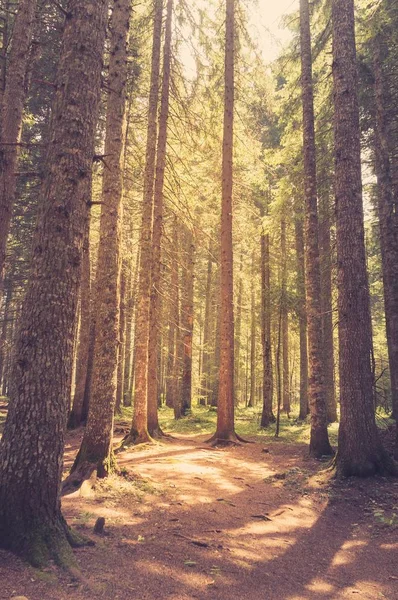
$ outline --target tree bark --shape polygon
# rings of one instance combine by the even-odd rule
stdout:
[[[371,358],[372,338],[368,282],[366,266],[362,196],[359,112],[357,92],[358,81],[356,59],[354,9],[353,0],[332,0],[334,108],[336,221],[339,333],[339,361],[341,412],[338,452],[336,459],[337,474],[344,476],[364,476],[395,471],[394,464],[381,445],[375,421]]]
[[[107,165],[103,172],[100,235],[95,286],[95,337],[89,409],[86,427],[80,449],[72,469],[75,479],[81,475],[83,480],[95,469],[99,477],[104,477],[113,469],[114,463],[112,447],[113,425],[116,397],[119,348],[120,308],[121,235],[121,218],[122,210],[124,135],[126,104],[127,58],[130,11],[130,0],[114,0],[110,24],[110,50],[105,138],[105,151]]]
[[[306,294],[305,285],[305,250],[303,224],[299,216],[296,215],[295,226],[296,245],[297,267],[297,281],[298,303],[297,311],[298,315],[299,327],[300,359],[300,401],[299,420],[306,420],[309,411],[308,398],[308,357],[307,334]]]
[[[80,290],[80,320],[79,341],[77,354],[76,381],[75,389],[72,407],[68,421],[68,428],[72,429],[80,426],[83,421],[83,410],[85,393],[87,380],[90,340],[91,308],[91,276],[90,253],[90,245],[89,236],[90,232],[89,219],[88,220],[83,247],[82,270],[82,274]],[[87,180],[87,199],[91,199],[91,178]]]
[[[261,427],[266,427],[271,423],[275,422],[275,417],[273,413],[273,394],[274,384],[273,380],[272,359],[271,326],[271,298],[270,294],[271,286],[270,241],[269,234],[264,232],[264,224],[262,224],[261,241],[261,332],[262,350],[263,372],[263,384],[262,388],[263,406],[261,420]],[[263,219],[268,211],[268,199],[266,208],[261,204],[260,214]]]
[[[233,260],[232,227],[233,159],[234,88],[235,20],[235,0],[226,0],[225,68],[224,122],[223,129],[222,184],[221,228],[221,257],[220,261],[221,271],[220,281],[221,285],[220,360],[217,424],[216,431],[211,441],[215,443],[233,441],[237,439],[234,428],[234,321],[233,298]]]
[[[326,398],[324,380],[324,354],[322,348],[321,278],[320,269],[317,188],[316,157],[313,92],[312,73],[312,57],[309,6],[309,0],[300,0],[301,79],[303,115],[304,190],[305,202],[305,258],[306,303],[309,364],[309,381],[308,398],[311,418],[310,455],[319,458],[324,455],[332,455],[333,451],[329,442],[327,424]]]
[[[210,350],[211,344],[212,322],[212,299],[213,277],[213,247],[212,240],[210,240],[209,245],[206,282],[205,295],[204,331],[203,332],[203,350],[202,367],[201,390],[201,398],[200,403],[204,405],[208,404],[210,388],[210,360],[211,354]]]
[[[100,93],[102,58],[106,28],[107,4],[104,0],[70,0],[63,38],[63,48],[59,66],[50,135],[50,142],[46,158],[39,214],[32,254],[32,267],[20,318],[12,369],[9,412],[0,444],[0,543],[2,547],[23,555],[36,567],[45,563],[51,557],[64,566],[74,560],[69,546],[75,539],[61,515],[59,488],[61,481],[65,431],[70,395],[76,313],[81,274],[82,250],[88,211],[85,194],[92,167],[95,131]]]
[[[36,0],[20,0],[14,23],[13,32],[6,73],[5,87],[1,109],[0,140],[0,272],[0,294],[3,287],[6,247],[15,195],[16,179],[15,174],[18,157],[18,145],[21,131],[23,110],[26,93],[26,74],[30,55],[29,50],[33,33],[35,12],[37,4]]]
[[[118,339],[119,343],[119,356],[117,372],[117,387],[116,394],[115,413],[121,414],[122,401],[124,394],[124,375],[126,351],[126,312],[127,290],[127,276],[126,269],[127,271],[126,261],[122,261],[122,267],[120,285],[120,305],[119,312],[120,316],[119,325],[119,335]]]
[[[255,271],[254,264],[255,266],[254,256],[252,256],[251,290],[251,310],[250,333],[250,392],[248,404],[248,407],[254,407],[255,403],[255,396],[256,376],[255,372],[256,368],[256,318],[255,295],[254,283],[255,279]]]
[[[192,352],[194,316],[193,312],[194,308],[193,304],[194,296],[194,244],[192,230],[185,225],[184,230],[185,234],[183,243],[184,249],[184,272],[182,289],[181,316],[181,325],[183,340],[183,360],[182,369],[181,392],[182,412],[184,416],[191,407],[192,385]]]
[[[334,366],[335,365],[334,354],[333,320],[332,285],[332,259],[330,214],[329,197],[327,193],[320,195],[319,210],[320,215],[319,230],[319,241],[321,276],[321,302],[322,324],[322,338],[324,370],[324,385],[326,401],[327,417],[329,423],[337,421],[337,405],[335,385]]]
[[[281,220],[281,258],[282,262],[281,267],[281,304],[282,318],[281,325],[282,369],[282,399],[283,409],[289,417],[290,414],[290,397],[289,374],[289,335],[288,328],[289,316],[287,298],[287,259],[286,236],[286,218],[284,213]]]
[[[151,255],[153,208],[157,134],[157,116],[159,97],[159,82],[163,0],[154,0],[154,17],[149,104],[143,198],[141,228],[139,277],[135,331],[134,409],[131,430],[124,442],[138,444],[152,441],[152,439],[148,431],[148,352],[150,317]]]
[[[238,288],[236,308],[235,340],[235,405],[238,406],[241,400],[241,370],[240,366],[241,356],[241,336],[242,314],[242,305],[243,283],[243,254],[241,251],[239,271]]]
[[[397,218],[394,207],[391,170],[388,142],[388,134],[385,110],[385,87],[382,58],[382,43],[379,33],[375,38],[373,48],[374,86],[376,106],[375,147],[376,171],[378,186],[378,213],[379,221],[385,310],[386,330],[391,385],[392,413],[393,417],[398,421],[398,239]]]
[[[163,222],[164,185],[166,162],[167,138],[167,127],[169,111],[171,53],[172,31],[173,0],[168,0],[166,12],[165,35],[163,54],[163,69],[158,141],[157,146],[156,173],[154,188],[154,205],[152,243],[152,252],[150,269],[151,273],[149,320],[148,366],[148,431],[150,436],[158,437],[162,434],[158,420],[159,356],[160,320],[160,295],[161,273],[161,249]]]

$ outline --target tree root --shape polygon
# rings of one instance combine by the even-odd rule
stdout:
[[[89,462],[84,462],[79,465],[75,463],[72,468],[71,472],[62,483],[61,490],[61,496],[69,495],[79,490],[84,482],[89,480],[92,488],[97,477],[97,465]]]
[[[390,455],[383,449],[372,456],[364,460],[355,462],[352,460],[343,461],[338,450],[328,468],[329,471],[332,471],[337,479],[344,479],[353,476],[364,478],[378,475],[385,476],[398,477],[398,465]]]
[[[229,446],[233,445],[238,446],[244,443],[253,443],[243,438],[234,432],[225,436],[220,436],[217,432],[210,438],[204,442],[212,447],[221,446]]]
[[[155,444],[155,440],[153,438],[149,433],[139,434],[136,432],[130,431],[122,440],[118,450],[119,451],[126,449],[133,444],[135,446],[145,444],[149,445],[150,444]]]

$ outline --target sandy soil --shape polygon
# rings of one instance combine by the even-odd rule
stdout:
[[[69,523],[94,539],[97,544],[75,551],[83,579],[76,582],[53,566],[43,571],[36,571],[8,553],[0,551],[0,599],[23,595],[30,600],[92,600],[96,599],[133,600],[208,600],[261,600],[398,599],[398,482],[380,478],[366,481],[333,482],[321,472],[325,465],[307,458],[305,445],[276,442],[267,445],[256,443],[218,449],[206,447],[203,436],[180,436],[155,446],[131,449],[119,455],[118,462],[125,475],[97,483],[93,491],[86,485],[79,493],[63,498],[63,509]],[[79,434],[69,437],[66,456],[67,466],[78,448]],[[105,533],[100,537],[92,532],[97,517],[105,517]]]

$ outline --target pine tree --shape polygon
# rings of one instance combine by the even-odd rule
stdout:
[[[338,278],[339,350],[340,397],[341,411],[338,451],[336,458],[337,474],[344,476],[363,476],[396,471],[395,467],[380,442],[375,421],[372,370],[371,363],[372,337],[368,281],[366,267],[362,197],[360,133],[357,89],[358,81],[356,58],[354,4],[353,0],[332,0],[334,106],[336,223]]]
[[[77,540],[67,526],[61,514],[59,490],[61,481],[65,431],[70,395],[76,314],[81,272],[82,249],[89,207],[85,196],[94,154],[94,138],[100,91],[102,60],[108,4],[102,0],[88,3],[84,0],[70,0],[63,38],[63,49],[57,77],[57,85],[44,178],[41,194],[41,207],[33,246],[31,275],[26,290],[15,347],[10,388],[10,407],[1,443],[0,482],[0,546],[23,555],[36,566],[43,564],[51,557],[64,564],[73,561],[69,545]]]
[[[309,6],[309,0],[300,0],[301,77],[303,114],[304,191],[305,201],[305,232],[306,302],[309,362],[309,391],[308,396],[311,418],[310,454],[315,457],[334,454],[329,442],[327,427],[326,396],[324,382],[324,367],[322,345],[321,282],[318,236],[317,179],[316,168],[316,158],[314,112],[312,76],[312,58]]]

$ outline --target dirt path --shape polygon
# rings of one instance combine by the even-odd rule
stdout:
[[[239,600],[366,599],[398,599],[398,516],[398,483],[381,479],[349,482],[342,485],[330,484],[319,474],[320,464],[307,458],[305,446],[272,442],[264,452],[264,444],[251,444],[223,449],[209,449],[203,443],[203,437],[185,436],[154,447],[134,449],[119,455],[119,465],[127,470],[125,478],[113,478],[96,486],[96,492],[66,497],[62,503],[69,523],[96,538],[96,545],[75,552],[87,584],[76,584],[53,568],[38,573],[5,552],[0,552],[0,599],[24,594],[29,600],[98,599],[121,600],[189,600],[194,599],[228,600],[233,597]],[[106,518],[105,535],[99,537],[91,533],[98,516]],[[71,459],[79,442],[75,435],[69,443],[67,458]]]

